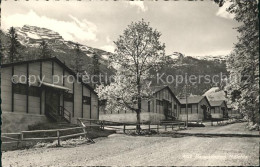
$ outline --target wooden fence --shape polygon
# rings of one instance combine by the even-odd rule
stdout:
[[[2,132],[1,137],[2,144],[11,144],[15,143],[17,144],[17,148],[20,142],[20,139],[21,133],[3,133]]]
[[[79,125],[83,123],[86,127],[99,127],[99,128],[104,130],[105,128],[115,130],[122,130],[124,134],[126,131],[127,130],[136,130],[136,128],[127,128],[127,126],[138,126],[136,125],[145,126],[149,128],[142,128],[142,130],[147,130],[152,131],[150,130],[156,129],[158,133],[159,131],[159,129],[163,129],[167,130],[168,127],[171,127],[172,131],[175,126],[177,126],[179,129],[181,126],[185,126],[185,122],[181,121],[161,121],[157,124],[149,122],[144,122],[139,124],[133,123],[116,122],[110,121],[100,120],[92,119],[88,119],[80,118],[82,119],[77,119]],[[150,127],[152,126],[157,126],[155,127]]]
[[[41,140],[39,141],[46,140],[58,140],[58,146],[60,146],[60,141],[63,139],[80,136],[86,136],[87,133],[86,128],[88,127],[76,127],[72,128],[60,129],[40,130],[26,131],[22,131],[19,133],[3,133],[1,134],[2,144],[6,144],[17,143],[17,147],[20,145],[18,144],[24,141],[36,141]],[[49,132],[53,132],[57,135],[50,137],[26,137],[26,134],[36,134],[34,133],[40,134],[38,133],[42,134],[49,133]],[[63,132],[71,130],[79,130],[77,129],[81,129],[84,131],[81,133],[72,134],[66,135],[61,136],[60,132]],[[10,141],[5,141],[7,139]],[[14,137],[12,136],[16,136],[16,138]]]
[[[123,133],[126,133],[126,130],[136,130],[136,128],[127,128],[127,126],[135,126],[140,125],[142,130],[149,130],[147,131],[156,130],[158,134],[160,129],[164,129],[166,132],[168,127],[172,128],[170,129],[173,130],[174,130],[174,127],[178,127],[179,130],[181,126],[185,126],[185,122],[176,122],[170,121],[168,122],[161,122],[157,124],[152,123],[148,123],[134,124],[123,124]],[[146,128],[145,128],[141,126],[146,126]]]
[[[96,127],[102,130],[106,129],[119,130],[123,131],[124,134],[128,130],[135,130],[136,128],[132,128],[132,127],[137,125],[139,124],[133,123],[124,123],[101,120],[91,119],[77,119],[77,124],[81,127],[77,127],[62,129],[58,129],[40,130],[26,131],[22,131],[19,133],[3,133],[1,134],[2,144],[12,144],[16,143],[18,148],[20,143],[22,142],[31,141],[54,140],[58,140],[58,146],[61,146],[60,141],[63,139],[75,137],[80,136],[84,136],[86,137],[87,132],[87,128],[91,128]],[[138,125],[143,126],[146,126],[146,128],[142,127],[142,130],[157,130],[158,133],[160,129],[164,129],[167,130],[168,127],[171,127],[172,131],[176,125],[179,129],[181,126],[185,126],[185,122],[177,121],[162,121],[157,124],[156,124],[149,122],[144,122],[140,124]],[[82,129],[82,133],[77,133],[65,135],[61,135],[61,132],[77,130],[79,130]],[[54,135],[43,137],[38,137],[40,136],[45,136],[46,133],[50,133],[54,134]],[[126,128],[130,126],[131,128]],[[44,135],[39,135],[42,134]]]

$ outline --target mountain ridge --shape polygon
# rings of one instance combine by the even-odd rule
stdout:
[[[75,60],[75,46],[76,42],[64,40],[62,36],[58,33],[54,31],[44,28],[40,28],[35,26],[31,26],[25,25],[25,26],[16,28],[19,42],[22,44],[20,51],[23,56],[25,60],[35,59],[39,58],[39,45],[44,39],[48,44],[52,51],[52,55],[58,58],[67,65],[71,68],[71,63],[74,58]],[[195,75],[203,74],[216,75],[222,72],[227,73],[225,65],[225,61],[204,60],[200,60],[196,58],[188,56],[172,55],[168,60],[167,65],[162,68],[159,72],[161,73],[165,73],[165,76],[173,75],[171,76],[182,75],[189,73]],[[93,66],[92,60],[93,62],[92,56],[95,54],[99,55],[100,68],[100,72],[108,76],[115,74],[115,69],[110,67],[109,61],[106,59],[114,54],[101,49],[93,48],[83,44],[79,44],[80,49],[84,54],[83,60],[84,68],[88,73],[91,73],[91,69]],[[194,85],[191,91],[192,94],[202,94],[208,89],[213,86],[209,84],[200,84],[198,83]],[[175,87],[174,84],[169,84],[170,88],[178,95],[183,89],[184,85],[183,83]],[[8,37],[5,33],[1,32],[1,41],[7,41],[3,44],[6,48],[8,44]],[[4,55],[8,55],[7,51],[8,49],[4,49]],[[156,72],[151,72],[155,75],[156,75]],[[152,82],[156,84],[155,80]],[[156,83],[159,85],[161,83]]]

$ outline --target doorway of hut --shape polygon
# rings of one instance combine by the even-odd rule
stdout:
[[[201,105],[201,109],[203,110],[203,120],[207,120],[208,119],[207,106],[205,105]]]
[[[164,115],[166,120],[171,119],[172,119],[173,115],[172,117],[171,104],[169,101],[168,101],[164,99],[163,100],[163,107]]]
[[[59,90],[52,88],[46,88],[45,91],[45,112],[47,115],[52,113],[59,114],[60,98],[61,94]]]

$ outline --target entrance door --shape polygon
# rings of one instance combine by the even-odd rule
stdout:
[[[45,101],[46,99],[45,106],[45,113],[52,112],[54,112],[58,114],[60,103],[60,96],[59,91],[56,90],[51,88],[47,88],[46,91],[45,97],[46,95]]]
[[[203,110],[203,115],[205,121],[208,117],[207,113],[207,109],[206,105],[201,105],[201,109]]]
[[[166,119],[170,116],[172,116],[172,113],[170,109],[170,102],[166,100],[163,100],[163,106],[164,114]]]
[[[224,107],[221,107],[221,109],[223,113],[223,118],[227,118],[228,117],[228,113],[226,111]]]

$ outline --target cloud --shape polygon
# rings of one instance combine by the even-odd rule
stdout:
[[[214,56],[229,55],[231,53],[232,49],[228,50],[220,50],[212,51],[208,51],[197,53],[187,53],[184,55],[191,56],[199,56],[197,57],[204,56]]]
[[[97,34],[97,26],[93,23],[90,22],[85,19],[81,20],[79,20],[75,17],[71,15],[68,16],[71,18],[71,21],[61,21],[51,18],[44,16],[40,16],[37,14],[32,10],[31,9],[28,13],[24,14],[16,14],[8,16],[3,17],[2,20],[2,26],[3,30],[7,30],[8,29],[12,26],[17,27],[21,27],[24,25],[28,25],[46,28],[50,29],[59,33],[65,40],[69,40],[76,41],[82,43],[89,41],[97,41],[96,32]]]
[[[111,40],[109,36],[106,37],[106,42],[109,43],[111,42]]]
[[[220,55],[229,55],[231,52],[231,50],[219,50],[217,51],[212,51],[207,53],[207,55],[217,56]],[[205,53],[205,55],[206,55],[206,54]]]
[[[235,15],[233,14],[231,14],[225,10],[229,7],[230,7],[231,3],[229,2],[225,2],[223,6],[219,8],[216,14],[216,16],[222,17],[228,19],[233,19]]]
[[[115,47],[112,45],[105,45],[99,48],[102,49],[106,51],[114,53]]]
[[[142,1],[130,1],[126,3],[130,4],[129,5],[138,7],[138,10],[144,12],[148,10],[148,7],[144,5],[144,2]]]

